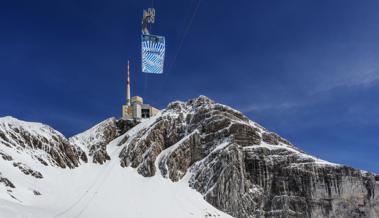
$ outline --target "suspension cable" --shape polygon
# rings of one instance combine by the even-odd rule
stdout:
[[[161,91],[162,89],[165,85],[166,84],[169,73],[172,71],[174,64],[175,64],[178,57],[183,46],[185,40],[190,31],[190,30],[199,8],[202,1],[203,0],[198,0],[187,24],[185,28],[182,36],[180,40],[179,44],[175,53],[173,59],[168,67],[168,69],[165,74],[163,81],[159,89]]]
[[[202,0],[198,0],[194,10],[186,27],[183,34],[176,52],[175,53],[173,60],[170,64],[166,73],[167,74],[171,71],[181,50],[185,40],[189,32],[195,17],[199,8],[200,4]]]

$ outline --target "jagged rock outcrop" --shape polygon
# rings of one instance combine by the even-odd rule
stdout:
[[[270,132],[259,125],[251,121],[241,113],[226,106],[216,103],[204,96],[185,102],[173,102],[157,117],[152,120],[127,140],[126,145],[120,154],[121,165],[125,167],[130,166],[136,168],[142,176],[152,176],[156,174],[158,169],[162,175],[174,181],[178,181],[188,174],[190,185],[204,195],[205,199],[216,207],[236,217],[246,218],[255,217],[289,217],[293,218],[322,217],[334,218],[341,217],[378,217],[379,213],[378,185],[377,176],[348,167],[327,162],[308,155],[275,133]]]
[[[1,171],[0,173],[0,184],[3,184],[5,187],[16,188],[14,184],[8,179],[5,177],[3,177]]]
[[[11,156],[6,154],[2,152],[0,152],[0,156],[5,160],[8,161],[12,161],[13,159]]]
[[[68,141],[62,134],[48,126],[38,123],[26,122],[18,120],[12,117],[4,117],[0,119],[0,152],[3,159],[12,160],[12,156],[3,152],[1,147],[4,146],[22,152],[28,153],[35,159],[45,165],[49,165],[58,166],[62,168],[73,168],[79,165],[80,156],[77,154],[81,151],[78,147],[71,145]]]
[[[106,147],[110,142],[119,136],[123,134],[128,130],[138,124],[138,121],[134,120],[117,120],[114,118],[110,118],[96,125],[90,129],[84,132],[74,136],[69,139],[70,143],[80,147],[84,154],[86,154],[90,157],[92,157],[92,162],[102,164],[111,159],[111,158],[107,152]]]
[[[30,175],[34,177],[39,179],[43,178],[43,174],[38,171],[32,169],[25,164],[24,164],[20,162],[14,162],[13,165],[15,167],[17,167],[20,171],[26,175]]]

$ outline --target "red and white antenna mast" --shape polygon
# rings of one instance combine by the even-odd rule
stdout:
[[[131,104],[131,99],[130,95],[131,97],[130,93],[131,95],[130,90],[130,62],[128,59],[127,74],[127,105],[130,106]]]

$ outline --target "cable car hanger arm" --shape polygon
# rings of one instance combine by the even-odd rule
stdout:
[[[150,35],[148,27],[148,24],[154,24],[155,20],[155,9],[153,8],[148,8],[148,9],[143,11],[142,26],[142,34],[146,35]]]

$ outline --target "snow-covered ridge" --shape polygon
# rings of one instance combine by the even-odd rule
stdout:
[[[37,162],[43,165],[47,165],[72,168],[78,166],[79,162],[77,155],[78,150],[75,146],[71,145],[65,137],[59,131],[55,130],[49,126],[39,123],[22,121],[12,117],[9,116],[0,118],[0,142],[3,146],[0,147],[0,153],[7,155],[12,158],[9,152],[14,152],[27,154]]]
[[[0,131],[0,218],[4,214],[8,217],[27,216],[32,218],[57,217],[77,217],[88,218],[125,216],[147,218],[152,216],[159,217],[229,217],[227,214],[240,218],[263,217],[271,218],[284,217],[290,214],[294,217],[350,217],[359,211],[361,217],[368,218],[378,215],[378,179],[375,175],[348,167],[324,161],[303,152],[285,139],[254,122],[237,110],[215,102],[205,96],[201,96],[185,102],[177,101],[170,104],[156,116],[137,124],[111,118],[104,121],[84,132],[67,139],[58,132],[53,130],[49,139],[42,134],[49,134],[49,127],[26,123],[15,125],[11,118],[4,118],[6,124]],[[72,157],[77,159],[77,166],[69,170],[58,167],[59,160],[70,163]],[[46,167],[37,157],[47,162]],[[40,128],[44,128],[44,133],[39,134]],[[87,157],[89,161],[84,161],[81,156]],[[60,159],[56,157],[65,157],[70,159]]]
[[[205,159],[210,158],[212,154],[221,152],[218,150],[226,150],[230,145],[235,144],[242,146],[244,152],[251,153],[263,148],[270,151],[273,156],[278,153],[286,158],[298,160],[290,164],[293,166],[304,164],[339,166],[304,153],[289,142],[278,135],[269,131],[258,124],[249,119],[240,112],[230,107],[215,102],[204,96],[201,96],[186,102],[176,101],[171,103],[155,117],[147,122],[140,125],[144,127],[132,128],[133,136],[128,139],[128,145],[120,152],[121,165],[125,167],[130,166],[137,169],[140,174],[144,176],[154,176],[157,172],[174,181],[178,181],[191,171],[193,171],[188,168],[195,167],[197,161],[205,162]]]
[[[135,167],[142,175],[147,176],[155,175],[155,171],[159,169],[164,176],[177,175],[170,178],[176,181],[183,177],[194,162],[201,160],[220,148],[220,144],[225,145],[225,141],[242,145],[244,151],[248,152],[256,149],[263,148],[272,151],[286,151],[288,157],[295,157],[300,163],[292,163],[293,166],[308,163],[335,166],[339,166],[304,153],[289,142],[278,135],[269,131],[253,121],[249,119],[240,112],[230,107],[214,102],[205,96],[201,96],[186,102],[178,101],[170,103],[167,108],[157,115],[149,125],[144,124],[144,128],[138,129],[132,129],[135,136],[129,140],[129,146],[124,148],[120,155],[122,165]],[[193,157],[184,164],[184,169],[176,169],[178,172],[169,172],[170,157],[177,159],[176,155],[181,155],[185,154],[181,149],[189,150],[187,141],[190,140],[205,141],[212,139],[207,143],[203,144],[201,149],[195,152],[203,153],[198,157]],[[228,146],[221,146],[224,150]],[[171,159],[171,165],[175,165],[173,161]],[[163,135],[166,139],[158,137]],[[180,160],[185,158],[181,156]]]
[[[5,116],[7,117],[0,117],[0,131],[4,133],[12,134],[16,135],[22,131],[24,130],[28,133],[36,137],[40,138],[44,137],[47,140],[52,140],[54,136],[58,136],[64,138],[63,134],[47,125],[41,124],[43,123],[33,122],[28,122],[20,120],[10,116]],[[2,138],[0,138],[0,140],[6,141]]]
[[[125,169],[120,166],[118,155],[121,149],[127,146],[133,138],[138,137],[139,132],[145,130],[155,123],[158,116],[144,121],[130,130],[112,139],[104,148],[112,158],[101,165],[92,163],[82,164],[76,168],[69,170],[46,166],[36,161],[28,154],[6,146],[5,153],[11,154],[13,159],[9,162],[0,157],[0,217],[24,217],[35,218],[54,217],[69,218],[73,217],[92,218],[108,217],[113,218],[124,216],[146,218],[154,216],[171,218],[178,217],[188,218],[197,217],[214,217],[227,218],[231,217],[215,208],[205,201],[200,194],[190,188],[185,181],[176,184],[158,175],[152,178],[144,178],[131,168]],[[84,133],[74,136],[76,139],[70,139],[71,143],[78,143],[81,147],[86,148],[90,151],[94,143],[102,142],[109,136],[107,132],[114,127],[115,119],[111,118],[97,125]],[[17,170],[21,166],[27,166],[41,172],[44,177],[38,178],[25,174]],[[15,167],[11,164],[19,161],[23,162]],[[145,209],[148,204],[150,209]],[[143,195],[142,199],[139,195]]]
[[[82,133],[76,135],[70,138],[69,137],[69,142],[83,150],[87,157],[90,158],[90,162],[98,163],[102,164],[103,163],[111,158],[106,151],[106,146],[114,139],[119,135],[118,128],[116,124],[116,119],[112,117],[112,118],[107,119],[98,124]]]
[[[69,138],[70,143],[74,144],[78,146],[82,149],[87,152],[89,151],[89,146],[93,144],[103,143],[105,141],[106,135],[105,135],[107,131],[108,130],[112,128],[116,128],[116,119],[113,117],[105,120],[97,124],[93,127],[83,132]]]

